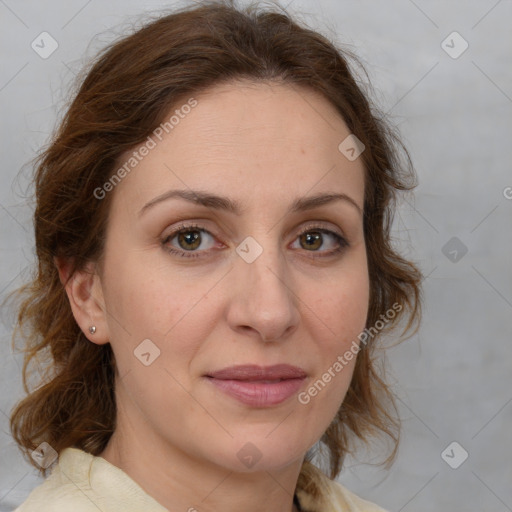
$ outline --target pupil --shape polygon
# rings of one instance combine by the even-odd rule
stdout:
[[[320,233],[316,232],[314,233],[309,233],[305,234],[306,239],[306,243],[309,247],[318,248],[321,244],[321,237]]]
[[[180,234],[180,242],[184,240],[186,244],[191,245],[193,245],[193,247],[183,247],[186,249],[193,249],[197,248],[200,244],[200,242],[198,243],[200,236],[198,231],[187,231],[187,232]]]

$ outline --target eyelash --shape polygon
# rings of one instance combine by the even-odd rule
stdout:
[[[162,245],[166,251],[174,255],[187,258],[194,258],[203,257],[202,253],[209,252],[207,251],[182,251],[168,246],[167,243],[181,233],[185,233],[189,231],[203,231],[214,237],[214,235],[200,225],[194,224],[181,224],[161,241]],[[317,225],[308,225],[297,234],[297,238],[309,232],[319,232],[323,234],[327,234],[332,235],[338,244],[338,247],[327,254],[321,255],[315,254],[316,251],[305,251],[313,253],[310,255],[315,258],[322,258],[332,256],[342,252],[350,245],[344,237],[333,231]]]

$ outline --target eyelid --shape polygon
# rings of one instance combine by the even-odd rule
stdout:
[[[298,235],[305,234],[303,233],[314,229],[323,230],[335,233],[341,237],[346,239],[346,237],[342,230],[338,228],[332,227],[332,223],[327,226],[321,223],[327,221],[311,221],[311,223],[307,224],[299,231]]]
[[[165,229],[161,239],[165,240],[175,236],[181,232],[189,230],[191,231],[195,230],[202,231],[209,233],[212,237],[219,238],[215,235],[202,224],[194,222],[181,221],[178,225],[174,227],[169,230]]]

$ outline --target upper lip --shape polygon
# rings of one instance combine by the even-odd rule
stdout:
[[[241,365],[229,367],[213,372],[207,374],[206,376],[218,379],[229,380],[256,381],[261,380],[270,380],[289,379],[302,378],[306,377],[306,373],[301,368],[287,364],[279,364],[271,366],[245,365]]]

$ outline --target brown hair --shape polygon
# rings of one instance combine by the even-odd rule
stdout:
[[[101,258],[111,193],[99,202],[93,192],[111,177],[121,154],[144,141],[181,98],[196,94],[218,83],[241,79],[256,81],[276,81],[318,92],[334,106],[352,133],[367,147],[361,155],[365,168],[364,232],[367,248],[370,283],[370,300],[366,326],[370,329],[395,303],[403,307],[382,331],[361,346],[350,387],[334,421],[320,439],[329,452],[330,478],[338,476],[344,456],[352,450],[349,441],[357,438],[365,442],[372,433],[385,432],[395,444],[388,463],[395,457],[400,428],[393,397],[376,368],[375,342],[381,333],[395,328],[403,317],[409,319],[401,334],[408,332],[421,315],[421,274],[417,267],[397,254],[391,244],[390,233],[398,190],[411,190],[415,185],[407,181],[415,176],[409,156],[395,132],[371,104],[349,69],[347,57],[355,58],[350,52],[340,50],[324,36],[299,24],[281,10],[251,6],[242,10],[226,0],[181,10],[157,19],[102,51],[87,74],[48,147],[38,156],[35,179],[37,205],[34,213],[37,268],[33,281],[22,287],[16,328],[24,342],[23,383],[28,396],[19,402],[11,414],[11,433],[31,464],[46,474],[31,458],[29,453],[45,440],[58,452],[71,445],[96,455],[102,452],[115,428],[115,360],[110,344],[98,345],[89,342],[76,323],[55,264],[56,257],[72,261],[72,273]],[[28,390],[29,364],[37,361],[44,363],[46,369],[34,389]]]

